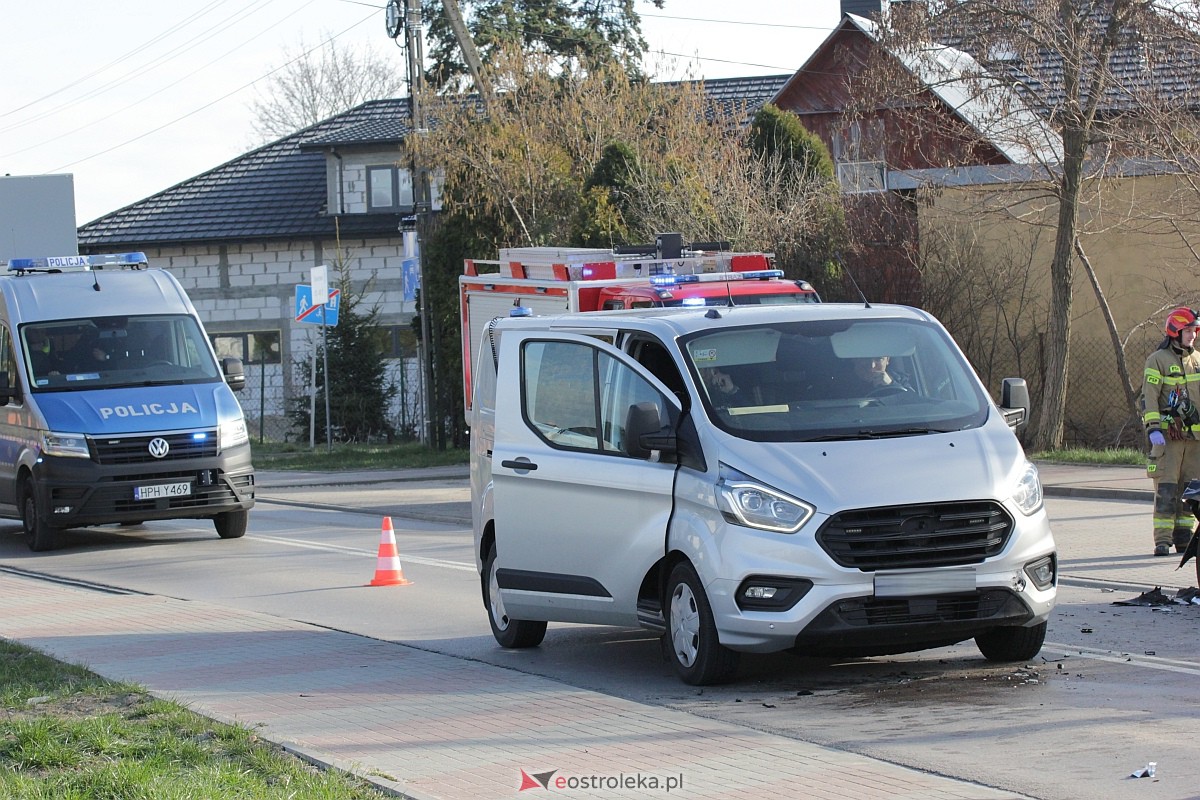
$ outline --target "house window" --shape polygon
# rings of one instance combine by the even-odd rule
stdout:
[[[854,121],[833,134],[833,153],[837,168],[837,176],[843,192],[854,193],[884,191],[887,187],[887,166],[885,161],[884,128],[882,119],[874,118],[861,121]]]
[[[367,167],[368,189],[368,211],[377,212],[393,212],[410,209],[413,204],[413,194],[411,174],[407,169],[402,169],[392,166]]]
[[[224,333],[212,335],[211,339],[218,358],[231,357],[239,358],[245,364],[256,363],[281,364],[281,336],[278,330],[238,333]]]

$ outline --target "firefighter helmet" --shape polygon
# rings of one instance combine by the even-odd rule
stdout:
[[[1193,310],[1187,307],[1180,307],[1171,311],[1167,316],[1164,327],[1166,335],[1170,337],[1178,337],[1184,328],[1197,326],[1197,315]]]

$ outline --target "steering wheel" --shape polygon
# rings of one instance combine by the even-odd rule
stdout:
[[[908,392],[909,390],[898,383],[894,382],[874,388],[866,395],[869,397],[881,397]]]

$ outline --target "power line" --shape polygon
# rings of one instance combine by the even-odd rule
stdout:
[[[215,64],[223,60],[236,51],[255,41],[263,34],[287,21],[290,17],[286,16],[270,24],[255,34],[210,60],[173,81],[133,101],[102,116],[90,119],[84,124],[53,137],[39,140],[35,143],[18,150],[11,151],[0,156],[6,158],[32,150],[75,134],[86,129],[100,124],[133,108],[187,80]],[[289,15],[312,4],[316,0],[309,0],[297,9],[289,9]]]
[[[259,81],[282,70],[371,19],[377,17],[378,9],[336,34],[330,36],[315,46],[285,63],[222,95],[207,103],[156,127],[124,141],[82,158],[52,168],[50,172],[57,172],[114,151],[147,137],[194,115],[252,86]]]
[[[778,22],[755,22],[740,20],[726,20],[676,16],[647,13],[639,13],[639,17],[658,19],[719,24],[720,25],[738,25],[764,27],[775,29],[783,28],[790,29],[831,32],[832,28],[828,26],[819,26],[777,23]]]

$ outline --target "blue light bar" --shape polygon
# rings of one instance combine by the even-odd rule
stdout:
[[[784,274],[783,270],[775,269],[768,270],[748,271],[741,273],[744,280],[761,279],[782,278]]]
[[[681,301],[681,305],[688,307],[697,307],[704,306],[706,303],[705,299],[701,297],[691,297],[685,298]]]
[[[650,282],[652,286],[672,286],[676,283],[677,276],[669,274],[665,275],[655,275],[650,278]]]
[[[33,258],[16,258],[8,261],[8,270],[16,272],[60,270],[81,270],[102,269],[106,266],[143,266],[147,264],[146,256],[141,251],[115,254],[83,255]]]

